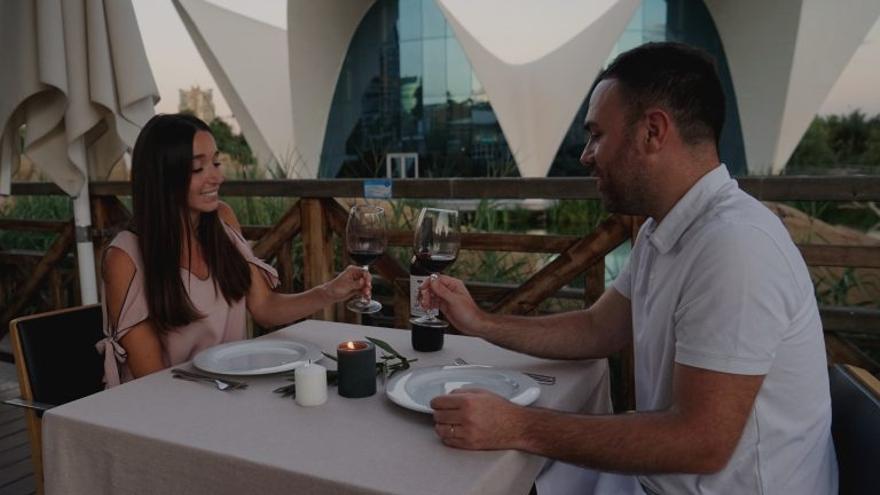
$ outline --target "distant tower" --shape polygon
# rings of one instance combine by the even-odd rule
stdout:
[[[187,90],[179,90],[180,97],[179,112],[188,111],[209,124],[215,117],[215,110],[212,95],[212,89],[202,89],[198,86],[194,86]]]

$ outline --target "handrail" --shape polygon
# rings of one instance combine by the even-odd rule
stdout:
[[[546,178],[491,178],[396,179],[392,181],[392,193],[394,198],[428,199],[599,199],[595,177],[550,177]],[[867,176],[827,177],[805,176],[742,177],[736,179],[742,188],[760,200],[779,201],[802,200],[829,201],[880,201],[880,176]],[[227,196],[310,197],[314,198],[363,197],[363,179],[274,179],[249,181],[229,180],[224,183],[222,193]],[[12,195],[58,195],[65,194],[53,183],[14,182],[11,186]],[[126,181],[90,182],[91,195],[105,195],[130,196],[130,183]]]
[[[842,306],[824,306],[819,309],[822,317],[823,326],[826,330],[853,333],[871,334],[880,336],[880,310],[869,308]]]
[[[10,230],[34,232],[60,232],[66,225],[70,223],[70,220],[65,221],[55,220],[36,220],[26,219],[0,218],[0,228],[6,230]]]

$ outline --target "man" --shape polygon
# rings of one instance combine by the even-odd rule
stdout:
[[[479,309],[460,281],[445,276],[424,285],[422,293],[426,305],[438,306],[458,329],[507,348],[545,358],[574,359],[606,357],[634,341],[637,413],[591,417],[516,405],[486,391],[465,390],[433,399],[435,430],[447,446],[470,449],[516,449],[599,470],[635,474],[646,493],[824,494],[837,493],[837,469],[830,431],[830,398],[822,332],[811,281],[803,260],[780,221],[758,201],[741,191],[718,158],[718,142],[724,117],[724,97],[714,64],[704,52],[675,43],[652,43],[622,54],[599,76],[591,93],[585,127],[589,138],[580,161],[594,170],[604,205],[610,212],[649,216],[638,236],[628,264],[614,283],[590,309],[540,317],[489,314]]]

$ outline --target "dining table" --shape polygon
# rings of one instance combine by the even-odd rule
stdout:
[[[248,382],[248,388],[221,391],[209,384],[174,379],[170,370],[163,370],[47,411],[42,420],[45,493],[51,494],[251,494],[527,494],[548,459],[514,450],[476,451],[446,447],[435,433],[432,414],[404,408],[389,399],[384,390],[385,380],[377,376],[377,394],[362,398],[342,398],[331,385],[325,404],[306,408],[272,391],[289,383],[287,373],[233,377]],[[611,407],[607,360],[548,360],[517,353],[465,335],[447,335],[441,351],[417,353],[410,344],[410,331],[308,319],[258,338],[310,343],[333,355],[341,342],[378,338],[392,345],[400,354],[413,359],[412,369],[451,364],[457,359],[507,370],[551,375],[557,379],[553,385],[540,385],[540,396],[529,406],[584,413],[610,413]],[[325,358],[319,363],[332,370],[336,366],[332,360]],[[181,367],[194,370],[189,362]]]

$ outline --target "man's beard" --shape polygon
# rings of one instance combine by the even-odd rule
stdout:
[[[644,167],[640,162],[629,141],[621,146],[622,150],[621,157],[617,163],[610,166],[607,174],[603,179],[603,185],[601,193],[603,207],[609,212],[630,215],[648,215],[646,206],[648,182]]]

